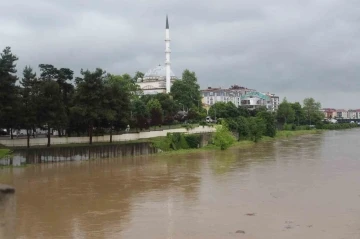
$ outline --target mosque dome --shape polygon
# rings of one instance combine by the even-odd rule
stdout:
[[[165,79],[166,75],[166,67],[161,65],[158,65],[158,66],[152,69],[148,70],[145,74],[143,78],[144,81],[148,81],[161,80]],[[170,78],[172,79],[176,79],[176,77],[174,73],[170,69]]]

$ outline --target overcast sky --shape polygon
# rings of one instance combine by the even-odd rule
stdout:
[[[30,65],[36,68],[41,63],[52,64],[56,67],[69,67],[78,75],[81,68],[93,70],[98,66],[113,74],[128,73],[132,75],[138,70],[144,72],[164,62],[165,15],[169,14],[172,56],[172,69],[179,78],[183,70],[187,68],[196,72],[201,87],[228,87],[235,84],[265,92],[272,92],[291,101],[301,101],[306,97],[312,97],[321,102],[323,107],[348,108],[360,108],[360,0],[215,0],[39,0],[12,0],[0,2],[0,49],[10,45],[13,51],[20,58],[17,71],[21,72],[25,65]]]

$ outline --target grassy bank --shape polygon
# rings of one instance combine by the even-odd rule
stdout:
[[[244,149],[253,147],[254,145],[262,142],[266,142],[284,138],[297,137],[302,135],[306,135],[319,133],[323,131],[324,130],[318,130],[314,129],[313,130],[309,130],[287,131],[278,131],[275,137],[274,138],[268,137],[262,137],[260,141],[256,143],[250,140],[241,140],[234,143],[230,148],[239,148]],[[163,155],[178,155],[192,153],[200,152],[202,151],[219,150],[219,148],[212,144],[207,145],[201,148],[193,149],[185,149],[166,151],[160,153]],[[166,137],[160,137],[155,140],[155,141],[159,141],[164,140],[162,139]]]
[[[298,136],[312,134],[319,133],[323,130],[312,129],[310,130],[306,130],[288,131],[287,130],[281,131],[277,131],[275,138],[284,138]]]
[[[9,149],[0,149],[0,159],[5,157],[11,154],[11,150]]]

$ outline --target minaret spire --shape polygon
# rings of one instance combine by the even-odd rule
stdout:
[[[167,14],[166,17],[166,29],[169,29],[168,16]]]
[[[166,60],[165,61],[166,79],[166,93],[170,93],[171,83],[171,78],[170,74],[171,70],[170,65],[171,65],[170,58],[170,52],[171,54],[170,45],[170,41],[169,26],[168,17],[166,14],[166,20],[165,39],[165,56]]]

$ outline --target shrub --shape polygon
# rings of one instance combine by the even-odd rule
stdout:
[[[198,147],[200,144],[200,135],[190,134],[191,135],[186,135],[184,136],[188,146],[191,148],[198,148]]]
[[[262,111],[257,114],[257,117],[260,117],[264,122],[266,127],[265,128],[264,135],[267,136],[271,137],[275,137],[276,133],[276,122],[274,114],[270,112],[266,111]]]
[[[248,119],[249,125],[250,137],[252,141],[257,142],[259,141],[264,134],[266,130],[266,125],[263,119],[259,117],[251,117]]]
[[[224,150],[230,147],[235,141],[235,139],[231,132],[230,132],[226,123],[224,122],[220,125],[216,126],[216,131],[214,135],[214,144],[222,150]]]
[[[293,124],[287,124],[285,123],[283,127],[283,130],[288,130],[289,131],[293,130]]]
[[[187,129],[185,130],[189,130],[194,128],[194,126],[190,124],[184,124],[180,127],[183,127]]]

